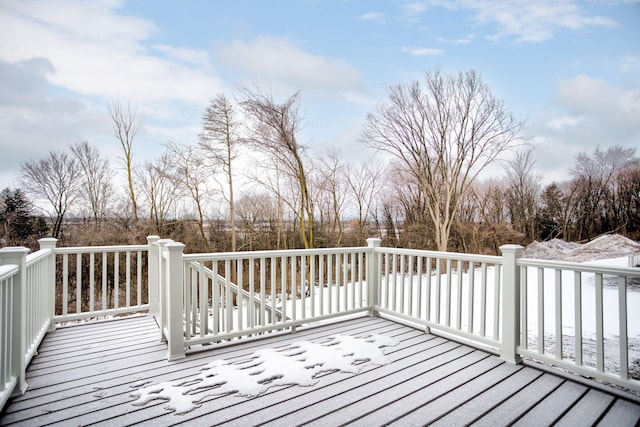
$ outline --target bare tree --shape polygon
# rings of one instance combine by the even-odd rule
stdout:
[[[153,162],[147,162],[143,168],[135,171],[143,193],[147,200],[149,207],[149,217],[155,228],[155,232],[162,234],[166,232],[167,221],[171,213],[175,213],[175,204],[180,195],[181,188],[176,184],[176,180],[173,174],[172,163],[170,158],[166,152],[159,159]]]
[[[82,188],[81,197],[86,199],[90,207],[94,222],[96,225],[105,219],[109,202],[112,195],[111,178],[111,170],[107,159],[101,156],[96,147],[91,145],[88,141],[84,140],[69,146],[72,152],[81,172]]]
[[[508,207],[506,202],[508,190],[502,179],[491,179],[487,181],[475,183],[470,190],[470,192],[475,202],[477,210],[475,214],[478,227],[473,233],[470,250],[479,253],[486,251],[490,249],[490,253],[498,254],[500,245],[509,242],[515,242],[519,237],[512,227],[507,224],[508,220]]]
[[[64,152],[50,151],[47,157],[34,161],[25,162],[21,166],[21,185],[34,197],[48,201],[54,211],[51,215],[53,219],[53,238],[59,238],[65,215],[78,196],[80,184],[78,164]]]
[[[140,124],[137,118],[137,109],[128,102],[125,107],[119,101],[112,101],[109,106],[109,112],[111,117],[114,134],[120,144],[123,151],[121,160],[127,176],[128,195],[132,206],[134,225],[138,225],[138,209],[136,193],[134,185],[133,166],[133,141],[139,129]]]
[[[239,134],[240,123],[236,119],[232,103],[222,94],[210,101],[202,117],[202,125],[203,129],[200,135],[200,148],[210,155],[215,165],[221,165],[225,174],[226,186],[227,193],[222,192],[228,203],[229,209],[229,219],[231,231],[231,250],[236,252],[236,239],[234,188],[234,175],[232,167],[233,162],[237,157],[238,146],[243,142]]]
[[[456,75],[445,75],[438,70],[426,73],[424,85],[417,81],[406,85],[397,85],[390,88],[388,102],[378,108],[376,112],[368,115],[361,141],[368,146],[395,156],[415,178],[426,200],[427,209],[435,230],[437,249],[446,252],[450,232],[461,197],[480,173],[519,138],[523,124],[515,119],[482,81],[478,73],[470,71]]]
[[[507,220],[507,216],[505,202],[505,194],[504,183],[493,179],[474,187],[473,191],[476,195],[479,205],[479,220],[485,225],[505,223]]]
[[[275,230],[277,235],[279,225],[277,217],[277,209],[272,197],[266,193],[259,193],[257,194],[249,193],[240,198],[237,203],[237,213],[242,224],[243,236],[243,244],[247,250],[266,249],[272,248],[270,239],[272,230]]]
[[[281,167],[277,162],[264,169],[268,169],[272,172],[265,180],[253,179],[257,182],[260,182],[266,189],[271,191],[275,195],[276,217],[276,249],[287,249],[290,247],[285,219],[286,214],[285,210],[288,205],[290,211],[295,213],[295,199],[285,197],[286,183],[283,183]]]
[[[370,162],[363,162],[357,165],[348,167],[347,178],[347,184],[350,191],[351,199],[355,204],[358,223],[358,239],[362,245],[366,239],[365,230],[367,222],[373,215],[373,204],[382,185],[382,180],[384,176],[384,170],[379,164]]]
[[[295,196],[299,199],[295,210],[303,243],[305,248],[314,248],[314,210],[308,186],[307,165],[304,155],[305,147],[298,142],[297,134],[300,129],[301,118],[297,107],[300,101],[300,92],[296,93],[280,104],[276,103],[271,95],[262,94],[259,90],[254,91],[244,88],[242,92],[244,98],[241,104],[248,116],[252,121],[250,140],[253,146],[267,154],[273,162],[279,164],[279,170],[295,184]]]
[[[297,183],[293,182],[290,176],[282,171],[282,165],[277,162],[270,161],[262,163],[258,171],[249,174],[249,178],[263,187],[274,196],[275,215],[275,226],[276,232],[275,249],[289,249],[299,245],[300,239],[296,242],[289,233],[289,227],[291,226],[298,231],[297,235],[300,236],[298,224],[300,199],[297,189]]]
[[[505,179],[507,187],[506,195],[508,208],[510,213],[512,225],[519,231],[523,233],[531,239],[535,239],[536,226],[535,223],[537,211],[538,197],[540,189],[540,177],[534,173],[535,159],[533,155],[533,148],[517,150],[514,157],[506,162]]]
[[[635,149],[615,145],[604,151],[598,147],[590,154],[583,152],[577,156],[575,166],[570,170],[573,177],[571,195],[573,199],[573,206],[576,218],[577,236],[579,240],[591,238],[616,226],[611,219],[611,207],[613,203],[612,197],[614,193],[615,175],[634,159]]]
[[[176,183],[180,185],[193,202],[196,208],[198,227],[205,249],[208,253],[211,250],[209,240],[206,235],[204,227],[205,216],[204,213],[204,204],[210,191],[208,187],[212,172],[196,148],[190,145],[181,145],[171,142],[167,146],[168,161],[169,159],[173,170],[171,175],[175,178]],[[235,247],[231,250],[235,251]]]
[[[397,244],[403,247],[432,249],[434,240],[433,228],[428,220],[425,196],[415,177],[404,169],[400,163],[394,162],[388,168],[388,184],[390,188],[390,194],[385,197],[387,203],[391,203],[393,209],[385,214],[391,213],[395,214],[395,223],[398,230],[398,237]]]
[[[339,247],[342,246],[344,231],[342,222],[343,216],[343,211],[347,192],[346,191],[344,180],[346,173],[341,154],[337,149],[331,149],[319,159],[319,170],[320,182],[317,189],[325,195],[324,199],[327,213],[329,217],[329,227],[332,233],[337,230],[337,240],[335,244]]]
[[[617,207],[617,222],[620,226],[622,230],[627,236],[636,240],[640,240],[640,159],[636,159],[628,163],[626,168],[616,175],[616,188],[617,198],[616,203]]]
[[[398,220],[397,205],[393,202],[383,201],[381,207],[381,212],[380,213],[381,217],[379,221],[382,225],[380,232],[380,236],[383,240],[385,246],[397,247],[399,243],[398,232],[397,228]]]
[[[598,147],[590,154],[584,151],[578,155],[574,166],[570,171],[573,176],[579,176],[590,177],[602,182],[607,186],[615,174],[635,158],[635,148],[625,148],[616,144],[604,151]]]

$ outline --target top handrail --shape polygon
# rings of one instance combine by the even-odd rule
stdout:
[[[72,247],[57,247],[53,250],[55,254],[74,254],[88,252],[94,252],[99,253],[106,252],[129,251],[144,251],[148,250],[148,245],[117,245],[115,246],[94,246]]]
[[[598,265],[575,262],[561,261],[545,260],[530,258],[518,258],[516,262],[518,266],[525,267],[536,267],[552,269],[556,269],[576,271],[589,273],[632,276],[636,276],[640,277],[640,269],[635,267],[600,266]]]
[[[44,259],[51,254],[51,250],[49,249],[42,249],[35,252],[27,254],[26,259],[26,265],[29,266],[37,262],[42,259]]]
[[[252,259],[273,257],[302,255],[307,256],[330,254],[338,254],[351,253],[355,251],[366,251],[370,249],[364,245],[357,247],[329,248],[299,249],[275,250],[251,251],[225,252],[218,252],[191,254],[184,254],[182,258],[186,261],[209,261],[213,259],[220,260]]]
[[[11,264],[7,265],[0,265],[0,281],[3,281],[8,279],[11,277],[16,275],[19,270],[19,266],[14,264]]]
[[[502,264],[502,257],[490,255],[470,254],[450,252],[433,251],[416,249],[397,248],[385,247],[376,247],[374,252],[391,254],[416,256],[429,257],[455,261],[483,262],[495,264]]]

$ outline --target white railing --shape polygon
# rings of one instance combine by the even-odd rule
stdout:
[[[638,379],[640,364],[640,319],[637,308],[640,301],[640,294],[636,292],[630,293],[629,288],[640,286],[640,269],[628,267],[607,267],[578,263],[546,261],[521,258],[517,260],[520,276],[522,306],[521,321],[521,339],[518,353],[535,360],[556,365],[577,373],[634,389],[640,390]]]
[[[504,245],[501,257],[389,248],[380,247],[380,239],[368,239],[367,247],[227,253],[184,254],[184,244],[149,235],[147,245],[102,247],[56,248],[56,239],[41,239],[41,250],[29,256],[26,248],[0,248],[0,401],[3,405],[9,395],[26,391],[24,372],[46,332],[60,322],[146,311],[159,317],[160,339],[168,341],[168,360],[184,358],[188,347],[229,340],[280,330],[294,330],[299,325],[363,313],[394,316],[467,341],[492,348],[506,361],[518,363],[525,357],[640,391],[639,373],[640,367],[640,313],[628,308],[640,305],[640,292],[630,290],[640,286],[640,269],[631,267],[602,267],[594,265],[524,259],[522,246]]]
[[[523,248],[517,245],[502,245],[502,257],[387,248],[379,247],[380,239],[368,239],[369,247],[213,254],[182,254],[184,245],[167,240],[161,242],[161,299],[162,337],[169,342],[168,359],[183,358],[188,347],[288,328],[334,317],[366,312],[373,315],[379,313],[423,325],[427,328],[494,349],[506,362],[519,363],[523,356],[541,362],[554,364],[582,374],[640,391],[640,383],[637,378],[638,361],[629,351],[628,283],[640,279],[640,270],[633,268],[607,268],[577,263],[557,263],[522,258]],[[570,311],[574,319],[582,319],[587,310],[596,320],[591,337],[586,320],[576,320],[573,326],[564,320]],[[609,334],[604,315],[615,309],[617,321],[615,331]],[[589,281],[594,282],[596,297],[591,307],[587,305],[586,291]],[[572,277],[573,296],[567,297],[562,281],[567,274]],[[617,298],[607,306],[608,292],[613,289]],[[545,277],[550,268],[555,281],[550,284]],[[640,346],[640,333],[633,336]]]
[[[28,386],[25,380],[25,371],[47,332],[54,329],[56,323],[147,311],[158,312],[157,299],[157,259],[150,260],[147,254],[149,245],[94,247],[56,248],[56,239],[47,238],[39,240],[41,250],[31,254],[25,247],[10,247],[0,249],[0,409],[13,394],[24,394]],[[149,236],[150,246],[158,240],[158,236]],[[148,283],[155,283],[156,287],[149,287]]]
[[[169,360],[184,357],[186,347],[295,327],[299,325],[370,310],[365,279],[366,247],[354,248],[223,253],[182,255],[182,244],[161,240],[161,283],[164,290],[160,290],[161,324],[164,338],[169,341]],[[171,266],[181,269],[180,286],[163,281],[172,275]],[[180,301],[183,310],[174,310],[174,301]]]
[[[54,320],[58,322],[73,321],[83,319],[110,316],[149,310],[148,263],[147,259],[148,245],[128,245],[126,246],[65,247],[55,249],[57,269],[56,286],[56,311]]]
[[[283,311],[275,308],[270,302],[277,299],[275,285],[268,292],[265,278],[256,286],[255,276],[251,274],[247,291],[232,281],[232,265],[238,262],[228,259],[218,261],[210,260],[211,268],[206,267],[207,262],[203,260],[197,261],[185,262],[185,272],[188,278],[184,281],[185,305],[185,329],[187,342],[195,343],[198,338],[208,340],[208,336],[212,335],[217,336],[248,328],[252,330],[260,326],[273,325],[286,319]],[[237,275],[238,281],[242,285],[244,270]],[[267,269],[262,262],[259,267],[262,275]],[[220,267],[224,272],[224,276],[217,273]],[[207,314],[202,317],[201,313]],[[282,308],[286,311],[286,306]]]
[[[0,271],[5,270],[0,275],[0,394],[0,409],[12,394],[23,394],[26,390],[25,371],[47,331],[52,327],[53,303],[53,288],[47,286],[54,269],[51,256],[56,239],[40,239],[41,250],[29,255],[29,249],[21,247],[0,248]]]
[[[16,314],[14,308],[14,294],[19,291],[19,277],[20,269],[18,264],[9,264],[5,265],[0,265],[0,330],[1,334],[0,347],[0,410],[12,394],[18,384],[21,373],[20,353],[13,350],[20,347],[19,336],[13,333],[14,325]]]
[[[501,337],[501,257],[417,250],[386,248],[379,248],[378,252],[381,275],[379,304],[377,309],[381,312],[400,317],[427,327],[495,347],[500,347]]]
[[[25,366],[30,363],[47,331],[53,329],[53,323],[55,292],[50,286],[50,277],[55,274],[55,266],[52,255],[57,239],[40,239],[41,250],[26,256],[26,270],[24,315],[25,352]]]

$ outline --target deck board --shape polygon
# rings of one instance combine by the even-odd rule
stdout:
[[[514,391],[520,389],[534,380],[541,375],[537,370],[520,367],[520,369],[513,369],[509,372],[501,379],[495,378],[497,380],[493,386],[483,391],[453,404],[447,412],[442,415],[439,419],[433,421],[434,425],[444,426],[459,425],[472,422],[491,410],[499,404],[500,400]]]
[[[379,393],[382,389],[386,393],[385,386],[391,378],[400,381],[406,381],[407,377],[413,376],[410,371],[417,371],[421,369],[429,369],[429,363],[415,364],[420,360],[426,358],[434,363],[449,358],[452,353],[460,349],[451,343],[438,343],[429,349],[423,346],[418,346],[425,349],[423,354],[419,354],[416,348],[412,348],[413,357],[404,359],[400,364],[397,359],[389,365],[372,369],[357,376],[358,381],[349,381],[353,378],[345,374],[335,375],[342,380],[331,384],[323,385],[322,389],[314,392],[296,396],[283,402],[274,402],[274,405],[264,407],[261,411],[251,415],[246,419],[250,423],[268,422],[272,425],[288,425],[312,422],[320,418],[320,424],[327,425],[320,417],[329,416],[332,423],[340,424],[340,418],[332,412],[346,408],[350,411],[356,403],[366,399],[372,399],[371,393]],[[350,415],[347,420],[354,419]],[[403,366],[402,373],[398,370]],[[405,363],[410,364],[405,369]]]
[[[487,370],[479,375],[468,378],[464,378],[465,382],[461,383],[453,383],[436,398],[432,399],[425,405],[419,406],[410,412],[398,418],[394,421],[394,425],[421,425],[425,423],[434,423],[446,415],[452,413],[450,408],[454,408],[462,402],[466,401],[471,397],[478,395],[488,388],[512,375],[517,373],[514,366],[508,365],[503,362],[501,365],[496,365],[495,368]],[[469,418],[460,421],[465,424],[469,422]],[[469,369],[475,371],[475,366]]]
[[[612,403],[615,399],[613,395],[608,395],[597,390],[590,390],[558,421],[557,425],[564,427],[574,427],[577,425],[594,425],[603,413]]]
[[[548,374],[543,374],[512,395],[498,406],[477,421],[473,426],[492,426],[504,424],[510,424],[518,420],[522,413],[525,413],[542,401],[545,397],[550,395],[556,388],[560,386],[563,380],[559,377]]]
[[[517,426],[528,426],[549,425],[553,423],[558,419],[588,391],[586,386],[569,381],[565,381],[545,399],[534,407],[520,418],[515,424]]]
[[[335,422],[339,424],[343,422],[350,422],[362,417],[365,424],[370,423],[366,416],[382,407],[394,407],[402,397],[419,389],[457,372],[470,364],[478,362],[483,363],[491,362],[487,355],[481,352],[471,351],[463,347],[455,347],[432,357],[418,364],[407,366],[394,379],[393,384],[383,384],[377,387],[375,382],[373,387],[359,396],[355,395],[349,400],[343,402],[340,396],[336,396],[332,399],[339,403],[339,407],[330,412],[322,414],[309,423],[313,425],[326,425]],[[324,408],[324,403],[319,403],[319,409]],[[446,344],[438,347],[447,347],[452,344]]]
[[[311,328],[299,328],[296,333],[273,334],[240,342],[206,346],[190,350],[186,359],[167,363],[167,345],[159,341],[159,331],[154,318],[145,316],[134,316],[129,318],[61,327],[47,335],[28,369],[29,392],[12,400],[0,416],[0,425],[30,426],[45,425],[163,426],[168,425],[312,425],[325,426],[348,424],[370,426],[390,423],[398,425],[502,425],[513,422],[519,425],[585,425],[600,421],[605,425],[635,425],[640,419],[639,403],[530,366],[511,365],[486,352],[380,317],[361,317]],[[334,372],[320,374],[315,385],[304,387],[298,385],[275,387],[252,399],[230,395],[209,397],[196,409],[184,415],[177,415],[165,409],[166,402],[155,401],[141,407],[132,405],[134,386],[144,380],[153,384],[196,376],[202,367],[213,360],[247,360],[256,350],[283,347],[302,340],[321,342],[336,334],[359,335],[370,333],[383,334],[394,338],[399,344],[387,348],[388,365],[368,365],[358,374]]]
[[[601,420],[600,423],[605,426],[607,425],[630,426],[637,426],[640,418],[640,408],[638,405],[634,405],[625,400],[617,399],[614,404]]]

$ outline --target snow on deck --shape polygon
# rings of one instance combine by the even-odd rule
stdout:
[[[423,424],[460,425],[475,422],[486,425],[502,425],[517,421],[523,424],[544,425],[556,422],[566,425],[588,425],[598,420],[606,425],[635,425],[640,419],[640,405],[636,399],[614,394],[611,390],[528,366],[508,364],[488,353],[383,318],[367,316],[312,328],[299,328],[297,333],[271,334],[262,338],[205,347],[187,354],[187,358],[173,362],[166,362],[166,344],[158,342],[159,333],[154,318],[141,316],[65,327],[48,334],[28,370],[29,392],[9,403],[0,419],[0,425],[83,425],[92,424],[113,426],[134,425],[295,425],[304,424],[328,426],[350,423],[369,426],[386,424],[407,425]],[[384,354],[370,348],[369,358],[352,359],[358,369],[336,369],[314,374],[312,384],[302,385],[277,384],[252,396],[240,396],[236,393],[206,395],[210,388],[194,388],[186,392],[198,400],[198,406],[181,415],[166,409],[168,398],[160,398],[139,406],[134,405],[142,387],[169,383],[186,385],[201,373],[203,366],[237,365],[268,352],[289,351],[301,342],[312,343],[310,358],[322,360],[322,346],[336,337],[379,337],[390,346],[378,346]],[[351,352],[361,352],[363,343],[351,342]],[[278,366],[272,369],[279,374],[285,368]]]

